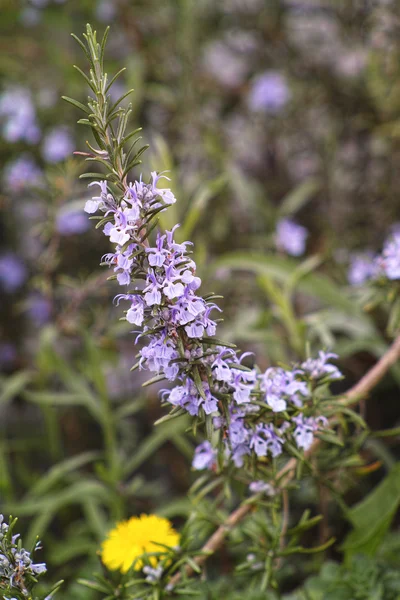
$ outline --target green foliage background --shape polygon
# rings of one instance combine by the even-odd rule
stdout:
[[[143,125],[143,141],[150,144],[142,169],[145,178],[151,171],[168,169],[177,202],[164,217],[167,228],[180,221],[182,239],[191,239],[204,289],[225,295],[222,336],[257,354],[260,367],[302,359],[307,345],[311,353],[322,347],[338,352],[345,379],[335,392],[347,389],[385,352],[393,332],[386,329],[390,302],[364,310],[366,295],[347,286],[346,272],[352,250],[379,249],[391,226],[399,220],[400,43],[398,2],[243,0],[153,0],[13,2],[0,3],[0,88],[22,86],[31,92],[43,138],[56,125],[68,126],[77,150],[85,151],[85,130],[76,125],[77,113],[59,99],[64,94],[86,101],[81,79],[71,66],[82,60],[69,32],[80,33],[88,20],[102,30],[111,24],[108,72],[127,66],[122,89],[134,88],[132,129]],[[154,510],[181,525],[193,507],[202,518],[198,546],[222,516],[210,517],[207,501],[185,493],[195,479],[190,467],[195,441],[185,433],[188,422],[177,420],[152,427],[162,415],[156,387],[141,388],[146,374],[128,372],[136,354],[130,329],[111,300],[118,291],[98,264],[108,245],[94,229],[79,235],[62,235],[56,226],[60,210],[82,207],[90,194],[78,177],[84,168],[76,156],[52,165],[43,159],[43,144],[10,143],[0,138],[0,159],[3,181],[0,191],[0,254],[13,251],[25,265],[28,277],[12,295],[2,289],[0,328],[0,513],[18,515],[28,546],[39,533],[52,579],[68,581],[58,597],[89,598],[88,591],[74,583],[77,576],[88,577],[97,567],[96,549],[115,520]],[[324,540],[327,528],[339,539],[326,555],[308,556],[281,570],[282,586],[289,594],[326,561],[340,561],[347,548],[347,565],[326,564],[293,598],[398,598],[400,593],[395,573],[400,561],[386,545],[398,544],[396,513],[398,505],[398,430],[359,441],[347,466],[338,468],[333,479],[340,502],[333,492],[326,501],[308,478],[297,492],[294,519],[307,507],[324,516],[319,532],[308,533],[310,546]],[[398,365],[361,409],[371,431],[399,426]],[[270,71],[284,75],[291,97],[279,112],[251,112],[248,99],[255,76]],[[310,230],[305,259],[294,259],[276,250],[274,235],[277,220],[288,215]],[[6,185],[6,169],[19,156],[29,154],[44,172],[46,184],[39,191],[29,183],[17,191]],[[345,511],[343,506],[361,502],[387,473],[387,509],[372,519],[373,509]],[[245,550],[240,533],[232,554],[222,553],[209,569],[211,580],[232,570],[233,556]],[[203,598],[235,597],[228,577],[206,586]],[[349,574],[369,572],[370,595],[361,594]],[[337,580],[342,595],[327,596],[325,582]],[[359,557],[349,547],[364,548],[372,543],[371,558]],[[32,310],[38,297],[47,310]]]

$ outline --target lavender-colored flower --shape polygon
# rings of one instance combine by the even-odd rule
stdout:
[[[7,587],[10,591],[15,590],[21,593],[23,597],[28,597],[29,593],[27,588],[30,583],[34,583],[37,577],[46,572],[46,565],[43,563],[34,563],[32,559],[32,553],[24,549],[18,541],[19,534],[12,535],[8,525],[4,520],[3,515],[0,515],[0,579],[3,585]],[[35,550],[40,549],[40,544],[35,544]]]
[[[196,448],[192,464],[193,468],[197,470],[212,469],[216,466],[216,450],[214,449],[209,441],[205,441]]]
[[[235,350],[209,342],[216,331],[216,324],[210,314],[219,307],[197,294],[201,281],[196,274],[196,265],[189,253],[190,241],[176,242],[175,237],[176,226],[170,231],[157,235],[154,245],[142,242],[142,224],[153,211],[164,210],[176,200],[171,190],[156,187],[160,176],[152,172],[151,183],[144,183],[141,179],[128,186],[122,199],[118,204],[105,181],[92,183],[100,187],[100,195],[86,202],[85,211],[90,214],[100,211],[109,219],[102,230],[114,246],[114,250],[103,257],[103,262],[113,268],[120,285],[129,286],[136,280],[138,284],[135,290],[117,295],[116,302],[125,301],[130,302],[126,312],[127,321],[139,328],[138,339],[145,341],[139,352],[138,366],[174,383],[173,388],[161,391],[163,401],[175,408],[183,409],[192,416],[211,417],[216,429],[222,429],[226,461],[231,460],[239,468],[252,453],[259,457],[277,457],[282,453],[285,439],[293,433],[293,423],[289,420],[276,422],[272,414],[287,411],[288,419],[300,409],[305,410],[309,394],[309,379],[334,379],[341,376],[336,367],[327,361],[336,355],[321,353],[316,361],[310,359],[294,370],[271,368],[261,375],[254,369],[248,369],[241,364],[247,353],[238,358]],[[193,463],[195,469],[213,468],[216,463],[216,452],[208,441],[197,447]],[[259,422],[247,418],[260,412],[260,396],[271,409],[271,421]],[[228,420],[222,410],[222,398],[230,398]],[[307,443],[300,435],[300,423],[296,423],[295,436],[303,446]],[[200,370],[193,373],[193,365]],[[308,434],[311,425],[306,422]],[[294,224],[294,228],[305,229]]]
[[[45,160],[50,163],[54,163],[59,162],[71,155],[74,150],[74,143],[70,133],[65,127],[56,127],[47,134],[43,141],[42,153]]]
[[[400,279],[400,235],[395,233],[385,242],[385,244],[381,256],[377,260],[378,265],[384,272],[388,279],[395,280]]]
[[[263,493],[268,496],[272,496],[275,494],[275,490],[272,485],[261,480],[259,481],[255,481],[250,483],[249,488],[250,492],[253,493]]]
[[[143,568],[143,572],[146,576],[145,580],[149,583],[155,583],[161,579],[163,573],[163,569],[161,565],[158,566],[153,568],[153,567],[146,565]]]
[[[282,451],[282,446],[284,441],[275,431],[272,425],[260,423],[256,427],[252,434],[250,441],[250,448],[253,449],[257,456],[260,457],[266,456],[268,452],[274,457],[278,456]]]
[[[267,71],[254,79],[251,85],[247,99],[247,103],[251,111],[256,112],[262,112],[272,114],[278,113],[287,103],[290,98],[290,92],[285,78],[281,73],[272,71]]]
[[[90,224],[83,210],[66,205],[58,213],[56,219],[56,228],[59,234],[63,236],[67,236],[85,233],[89,229]]]
[[[39,186],[42,180],[42,172],[32,159],[27,155],[23,155],[12,162],[7,164],[5,168],[4,178],[6,187],[13,192],[19,192],[24,189]]]
[[[16,254],[8,252],[0,256],[0,287],[7,293],[14,293],[22,286],[26,279],[27,275],[27,271],[25,266],[21,259]]]
[[[141,297],[135,294],[132,298],[132,303],[126,314],[126,318],[129,323],[134,324],[138,326],[142,325],[144,318],[144,309],[145,305]]]
[[[276,230],[276,242],[278,249],[282,250],[293,256],[300,256],[304,254],[308,232],[306,228],[286,218],[283,218],[278,222]]]
[[[287,371],[281,368],[271,367],[260,378],[260,388],[265,394],[265,401],[271,408],[273,412],[280,412],[286,410],[288,401],[292,403],[297,407],[302,406],[302,399],[309,395],[306,383],[295,379],[295,374],[291,371]]]
[[[36,113],[29,90],[21,87],[13,87],[6,90],[0,97],[0,119],[3,123],[2,128],[2,134],[3,138],[10,142],[25,141],[32,144],[36,144],[40,138],[40,131],[36,121]]]
[[[301,414],[291,420],[295,421],[296,427],[293,434],[298,447],[304,449],[306,452],[311,446],[314,439],[314,432],[319,430],[327,426],[328,422],[326,418],[322,416],[316,417],[305,417]]]
[[[366,252],[362,253],[353,254],[348,272],[348,281],[353,286],[361,285],[367,281],[374,278],[378,273],[379,269],[374,254]]]
[[[308,359],[302,363],[298,372],[301,373],[302,371],[312,379],[316,380],[324,378],[331,380],[341,379],[342,374],[336,366],[329,363],[329,359],[333,358],[335,359],[339,357],[333,353],[327,353],[323,351],[320,351],[317,359]]]
[[[14,345],[8,342],[0,342],[0,368],[7,369],[13,365],[17,357],[17,353],[16,349]]]
[[[52,306],[50,301],[42,295],[40,293],[34,292],[29,297],[27,301],[27,313],[33,323],[37,326],[42,326],[48,322],[51,318]]]
[[[116,6],[112,0],[98,0],[96,6],[95,10],[96,18],[103,23],[107,23],[112,22],[116,14]]]

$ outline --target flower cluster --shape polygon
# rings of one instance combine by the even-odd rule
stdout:
[[[340,378],[341,374],[337,368],[327,361],[331,358],[337,358],[334,354],[320,352],[317,359],[309,359],[291,371],[276,367],[269,368],[262,374],[254,374],[253,385],[248,391],[248,401],[238,408],[238,402],[230,404],[228,418],[217,416],[214,420],[215,429],[222,428],[224,433],[224,458],[232,460],[238,468],[244,464],[244,457],[254,453],[257,457],[278,456],[282,453],[285,441],[292,438],[300,449],[307,450],[312,446],[315,432],[327,426],[329,422],[322,416],[304,416],[302,410],[307,407],[307,402],[311,397],[311,387]],[[197,447],[192,464],[196,470],[213,469],[217,463],[217,452],[207,440]],[[251,402],[251,397],[258,398],[258,403]],[[265,423],[265,412],[269,417],[269,422]],[[228,378],[226,366],[223,375]],[[264,414],[264,420],[260,419]]]
[[[44,137],[42,153],[45,160],[50,163],[56,163],[61,161],[71,155],[74,149],[74,143],[70,133],[65,127],[55,127]]]
[[[24,596],[29,594],[29,590],[36,581],[36,577],[46,572],[46,565],[43,563],[34,563],[32,559],[31,553],[24,549],[19,539],[19,534],[12,535],[12,525],[5,523],[3,515],[0,515],[0,590],[10,592],[14,589],[20,591]],[[38,541],[35,546],[34,550],[40,549],[40,544]]]
[[[385,243],[381,255],[377,257],[376,261],[380,272],[382,272],[388,279],[393,280],[400,279],[400,231],[395,231],[388,239]]]
[[[117,302],[124,300],[131,302],[125,316],[129,323],[143,328],[139,336],[148,338],[148,343],[140,350],[140,367],[145,368],[172,381],[176,379],[180,371],[178,361],[187,362],[200,359],[198,339],[215,334],[216,324],[210,317],[211,311],[218,307],[195,293],[202,281],[196,275],[196,265],[189,255],[190,242],[176,243],[174,236],[176,227],[162,235],[158,234],[154,248],[147,243],[146,226],[154,215],[176,201],[170,190],[155,187],[160,177],[152,172],[152,184],[146,184],[140,181],[130,185],[120,205],[116,203],[113,197],[108,191],[106,182],[100,182],[101,194],[86,202],[85,211],[92,214],[99,209],[106,213],[104,232],[115,245],[115,252],[103,256],[103,262],[113,268],[118,284],[126,286],[134,280],[144,280],[143,286],[117,296]],[[191,385],[188,381],[180,390],[175,390],[171,403],[180,405],[184,401],[177,398],[178,394],[191,396]],[[203,382],[205,399],[209,392],[206,382]],[[192,414],[199,413],[193,409]]]
[[[149,244],[148,232],[152,227],[152,218],[177,200],[170,190],[156,187],[160,177],[153,171],[151,182],[146,184],[141,180],[127,186],[120,202],[115,201],[106,181],[91,183],[100,186],[100,195],[86,202],[85,211],[91,214],[101,210],[105,217],[98,217],[104,233],[115,246],[114,251],[103,256],[103,262],[114,270],[114,276],[120,285],[134,288],[116,296],[116,302],[127,301],[126,320],[136,327],[137,339],[146,340],[139,352],[137,368],[150,370],[157,378],[176,383],[174,387],[162,391],[163,401],[175,411],[187,412],[194,417],[212,419],[213,428],[220,431],[226,460],[232,460],[238,467],[242,465],[245,457],[254,454],[259,457],[280,455],[286,438],[292,437],[300,448],[308,449],[312,442],[314,432],[325,424],[324,420],[307,415],[303,420],[302,411],[307,399],[311,398],[311,384],[333,380],[341,376],[337,368],[328,361],[336,355],[321,353],[317,359],[309,359],[295,369],[271,368],[261,375],[256,367],[250,368],[243,364],[249,353],[238,356],[235,350],[219,343],[215,338],[217,322],[210,317],[211,312],[219,309],[209,298],[198,295],[201,280],[196,274],[196,265],[191,256],[189,241],[178,243],[175,239],[176,225],[172,230],[157,234],[154,247]],[[216,452],[206,441],[197,450],[193,462],[195,469],[213,468],[216,462]]]
[[[0,118],[3,122],[2,135],[9,142],[25,141],[31,144],[36,144],[40,138],[40,130],[37,124],[36,113],[29,90],[21,87],[14,87],[6,90],[0,97]]]
[[[375,278],[379,269],[374,256],[369,252],[365,252],[361,253],[355,253],[351,258],[350,266],[348,272],[348,280],[351,285],[355,286],[364,284],[367,280]]]
[[[32,158],[28,154],[23,154],[13,161],[6,164],[4,172],[4,182],[7,189],[17,194],[23,190],[31,189],[40,185],[43,177],[43,173]]]
[[[400,279],[400,232],[399,228],[395,228],[385,242],[381,254],[375,256],[370,252],[358,253],[353,255],[348,272],[348,280],[351,285],[360,285],[369,280],[373,280],[384,277],[390,280],[396,280]]]

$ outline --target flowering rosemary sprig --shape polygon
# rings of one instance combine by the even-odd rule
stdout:
[[[146,183],[141,179],[132,183],[128,179],[131,169],[141,163],[140,158],[147,145],[135,151],[138,130],[125,134],[132,107],[122,108],[120,104],[130,91],[114,103],[110,102],[109,89],[123,69],[109,82],[103,67],[107,30],[101,43],[97,43],[96,34],[88,24],[84,42],[74,36],[90,61],[89,77],[77,67],[92,91],[87,107],[71,98],[64,98],[87,114],[78,122],[91,127],[97,148],[87,142],[90,152],[82,153],[88,161],[96,161],[106,169],[106,180],[90,183],[100,187],[100,194],[86,203],[85,209],[90,215],[100,211],[103,215],[94,217],[115,249],[103,257],[103,263],[113,268],[117,282],[127,289],[117,296],[117,302],[129,301],[126,320],[138,328],[137,340],[145,342],[138,354],[138,362],[133,368],[147,369],[156,374],[148,383],[165,379],[176,385],[162,392],[163,401],[173,407],[168,419],[188,412],[196,422],[205,423],[208,440],[197,449],[194,461],[194,468],[212,468],[230,459],[239,467],[250,457],[279,456],[284,445],[296,453],[293,440],[298,448],[307,449],[311,446],[315,432],[325,426],[327,420],[319,414],[314,392],[317,387],[341,376],[337,368],[328,362],[334,355],[321,352],[316,360],[310,359],[294,369],[271,368],[262,374],[257,367],[250,368],[241,364],[246,354],[239,358],[234,345],[222,342],[215,337],[217,322],[210,314],[221,309],[214,303],[215,295],[199,295],[201,280],[196,274],[196,266],[190,251],[191,241],[176,242],[175,234],[178,224],[169,231],[156,231],[158,214],[177,201],[170,189],[156,187],[163,174],[152,173],[150,182]],[[213,432],[218,432],[218,451],[210,444]],[[82,177],[97,179],[98,173],[85,173]]]
[[[32,599],[32,591],[40,576],[47,572],[46,563],[35,563],[33,560],[33,553],[41,549],[41,545],[39,541],[36,542],[33,549],[29,551],[23,548],[19,534],[14,534],[14,530],[17,520],[10,517],[8,524],[4,520],[4,516],[0,513],[0,593],[2,598],[17,600]],[[63,581],[59,581],[46,596],[45,600],[49,600],[55,593],[61,585]]]

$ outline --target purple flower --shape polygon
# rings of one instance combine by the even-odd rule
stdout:
[[[256,112],[262,112],[272,114],[278,113],[286,104],[290,98],[290,92],[285,79],[283,75],[277,72],[272,71],[268,71],[256,77],[251,84],[247,99],[247,103],[251,111]]]
[[[268,452],[274,457],[278,456],[282,451],[282,447],[284,440],[278,436],[278,434],[274,431],[273,426],[269,424],[267,425],[260,423],[256,427],[251,437],[250,446],[253,449],[257,456],[261,457],[266,456]]]
[[[327,361],[332,358],[339,358],[335,353],[327,353],[323,351],[320,351],[317,359],[312,359],[310,358],[301,364],[300,368],[297,372],[301,373],[302,371],[308,375],[312,379],[328,378],[330,380],[341,379],[342,374],[336,366],[331,364]]]
[[[89,213],[102,211],[108,220],[103,230],[114,246],[113,251],[103,256],[103,262],[113,268],[121,285],[133,285],[136,278],[138,283],[133,292],[119,294],[115,299],[118,305],[121,299],[130,303],[126,311],[126,320],[140,329],[136,339],[145,341],[140,351],[139,367],[175,383],[173,389],[161,390],[163,401],[194,416],[211,416],[215,428],[220,429],[225,449],[225,460],[232,460],[237,467],[242,466],[247,455],[278,457],[282,452],[284,442],[294,429],[291,420],[283,421],[272,413],[287,411],[289,416],[304,408],[309,394],[310,379],[335,379],[341,376],[337,368],[327,361],[336,356],[320,352],[318,359],[310,359],[294,370],[270,368],[263,375],[240,364],[247,354],[238,357],[234,350],[204,341],[204,336],[212,337],[216,331],[216,322],[210,318],[211,311],[220,308],[196,293],[202,281],[196,275],[196,265],[189,253],[190,241],[176,242],[174,236],[177,226],[163,234],[158,233],[154,245],[142,242],[143,225],[155,211],[163,210],[176,200],[171,191],[156,188],[160,176],[153,172],[149,184],[140,179],[128,185],[122,199],[117,204],[105,181],[93,183],[100,187],[100,195],[86,202],[85,211]],[[197,449],[193,464],[196,469],[210,468],[215,462],[215,451],[207,441]],[[296,423],[295,436],[299,444],[306,445],[312,427],[319,425],[319,420]],[[258,400],[261,395],[272,410],[270,413],[262,411]],[[302,232],[304,246],[306,234],[304,228],[286,221],[293,230]],[[225,399],[229,399],[224,411],[219,410]]]
[[[27,304],[27,312],[30,318],[36,326],[41,326],[45,324],[50,320],[51,316],[52,306],[50,301],[39,293],[32,293],[28,299]]]
[[[95,10],[96,18],[103,23],[109,23],[114,20],[116,13],[116,7],[112,0],[98,0]]]
[[[29,90],[21,87],[14,87],[7,90],[0,96],[0,120],[3,121],[2,134],[5,139],[10,142],[25,141],[31,144],[36,144],[40,138],[40,131],[36,122],[36,113]]]
[[[185,330],[189,338],[199,338],[203,337],[204,333],[204,325],[199,321],[195,321],[185,326]]]
[[[67,205],[60,210],[56,218],[56,229],[61,236],[66,236],[85,233],[89,229],[90,224],[83,210],[74,208]]]
[[[322,428],[327,426],[328,422],[326,418],[322,416],[316,418],[312,417],[305,417],[302,413],[297,416],[292,418],[296,425],[296,427],[293,434],[298,447],[304,449],[306,452],[311,446],[314,439],[314,432],[319,430]]]
[[[96,196],[91,199],[86,201],[84,211],[89,214],[93,214],[99,209],[105,209],[107,205],[107,200],[109,195],[111,197],[111,201],[113,201],[112,195],[108,194],[107,181],[103,180],[98,182],[97,181],[89,183],[88,187],[92,187],[94,185],[98,185],[101,191],[100,196]]]
[[[174,406],[179,406],[187,411],[191,416],[198,415],[201,398],[193,382],[188,378],[183,386],[177,386],[170,391],[169,390],[163,391],[163,397]]]
[[[308,234],[307,229],[286,218],[284,218],[278,222],[276,230],[276,242],[278,249],[282,250],[293,256],[301,256],[305,251],[305,247]]]
[[[268,496],[273,496],[275,493],[273,486],[263,481],[259,480],[260,481],[255,481],[250,483],[249,488],[250,492],[253,493],[263,493]]]
[[[218,412],[218,408],[217,399],[213,396],[207,383],[203,382],[203,386],[205,397],[205,399],[201,396],[200,405],[203,409],[205,414],[209,415],[213,413]]]
[[[22,286],[26,279],[27,275],[27,271],[25,266],[21,259],[14,253],[9,252],[0,256],[0,287],[7,293],[14,293]]]
[[[23,155],[13,162],[7,164],[5,168],[5,184],[7,188],[13,192],[19,192],[24,189],[38,186],[41,182],[42,178],[42,173],[33,160],[28,155]]]
[[[66,157],[71,155],[74,150],[74,143],[70,133],[65,127],[56,127],[47,134],[43,141],[42,153],[45,160],[50,163],[55,163],[64,160]]]
[[[138,326],[142,325],[144,318],[144,303],[141,297],[137,295],[134,295],[132,304],[130,308],[126,314],[126,318],[129,323],[134,324]]]
[[[384,272],[388,279],[395,280],[400,279],[400,235],[395,233],[386,241],[383,251],[377,262],[379,266]]]
[[[167,378],[172,381],[176,378],[179,370],[177,363],[171,363],[171,360],[178,358],[179,354],[173,344],[172,340],[168,339],[165,334],[153,335],[148,345],[143,347],[140,352],[140,365],[143,369],[145,367],[157,374],[164,373]]]
[[[192,464],[193,468],[197,470],[212,469],[216,466],[216,452],[211,445],[210,441],[205,441],[198,446],[195,450],[194,456]]]
[[[146,282],[148,285],[144,289],[144,300],[147,306],[160,305],[161,303],[161,293],[160,289],[161,285],[158,281],[154,272],[150,268]]]
[[[361,285],[370,279],[373,279],[378,274],[379,270],[375,257],[372,253],[365,252],[365,253],[352,254],[351,263],[348,272],[348,281],[353,286]]]
[[[165,237],[165,235],[162,236],[158,234],[155,248],[146,248],[146,252],[148,253],[148,258],[150,266],[155,267],[161,267],[164,263],[166,259],[166,255],[169,254],[167,250],[163,248]]]
[[[235,356],[234,352],[228,349],[220,347],[217,347],[216,350],[219,350],[219,353],[216,357],[211,366],[213,370],[214,376],[218,381],[229,383],[232,379],[233,375],[230,367],[227,362],[228,358],[232,360]]]
[[[265,401],[271,408],[273,412],[280,412],[286,410],[287,406],[287,402],[291,402],[296,406],[301,406],[303,398],[309,395],[308,389],[306,383],[295,379],[295,374],[291,371],[287,371],[281,368],[271,367],[260,377],[260,387],[261,391],[265,392]]]
[[[17,356],[17,352],[15,347],[13,344],[6,342],[0,342],[0,368],[5,369],[11,367],[15,363]]]

